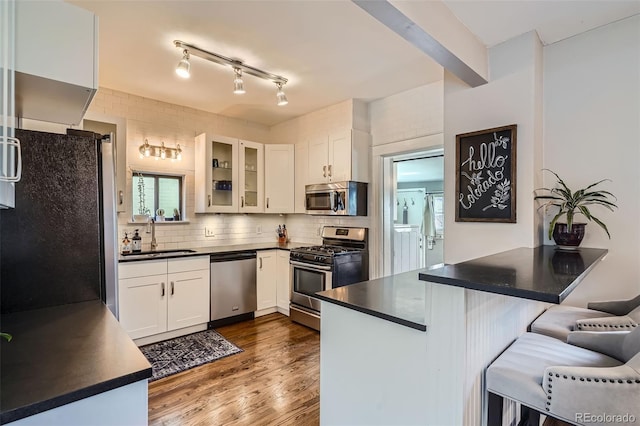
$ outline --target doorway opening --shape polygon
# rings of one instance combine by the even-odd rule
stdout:
[[[444,252],[444,159],[442,150],[431,151],[401,155],[387,158],[385,170],[389,171],[391,183],[387,187],[389,194],[385,194],[385,202],[390,203],[389,208],[384,209],[390,217],[385,219],[385,232],[389,234],[385,240],[388,246],[384,251],[385,255],[390,257],[383,262],[387,267],[385,276],[443,264]]]

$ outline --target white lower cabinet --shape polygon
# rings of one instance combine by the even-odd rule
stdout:
[[[290,252],[286,250],[277,250],[276,277],[277,301],[277,310],[285,315],[289,315],[289,307],[291,294],[290,281],[290,273],[289,258]]]
[[[168,282],[167,331],[179,329],[198,324],[209,322],[209,269],[168,274]]]
[[[132,339],[136,339],[206,323],[209,319],[209,256],[199,256],[188,258],[155,260],[124,263],[119,264],[119,320]]]
[[[289,316],[290,287],[289,266],[289,251],[283,250],[267,250],[263,251],[258,251],[257,260],[257,316],[277,311]]]
[[[257,311],[276,307],[277,288],[276,285],[276,266],[277,250],[257,251],[257,270],[256,279]]]

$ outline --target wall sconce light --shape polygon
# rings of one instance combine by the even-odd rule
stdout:
[[[235,75],[234,82],[234,94],[244,94],[245,90],[243,84],[242,73],[249,74],[275,83],[277,87],[277,106],[283,106],[288,104],[288,100],[282,88],[286,84],[288,80],[281,76],[273,74],[251,66],[239,60],[230,58],[216,53],[210,52],[179,40],[174,40],[174,45],[179,48],[183,49],[183,57],[178,64],[176,69],[176,73],[181,76],[187,78],[190,74],[189,54],[194,55],[212,62],[225,66],[230,66],[233,70]]]
[[[180,161],[182,158],[182,152],[181,148],[179,144],[174,148],[166,147],[163,141],[160,146],[150,144],[146,138],[144,142],[139,148],[140,159],[152,157],[157,160],[161,159],[163,160],[168,158],[172,160],[176,160]]]

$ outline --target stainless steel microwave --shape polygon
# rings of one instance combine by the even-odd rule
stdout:
[[[337,182],[309,185],[305,185],[305,206],[307,214],[318,215],[367,216],[367,208],[368,200],[367,193],[368,189],[366,183],[351,181],[345,181],[341,182]]]

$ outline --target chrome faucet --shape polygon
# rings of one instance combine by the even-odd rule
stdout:
[[[151,235],[152,233],[151,240],[151,245],[150,249],[151,251],[155,251],[156,250],[158,245],[156,240],[155,233],[155,221],[153,218],[150,220],[151,226]]]

